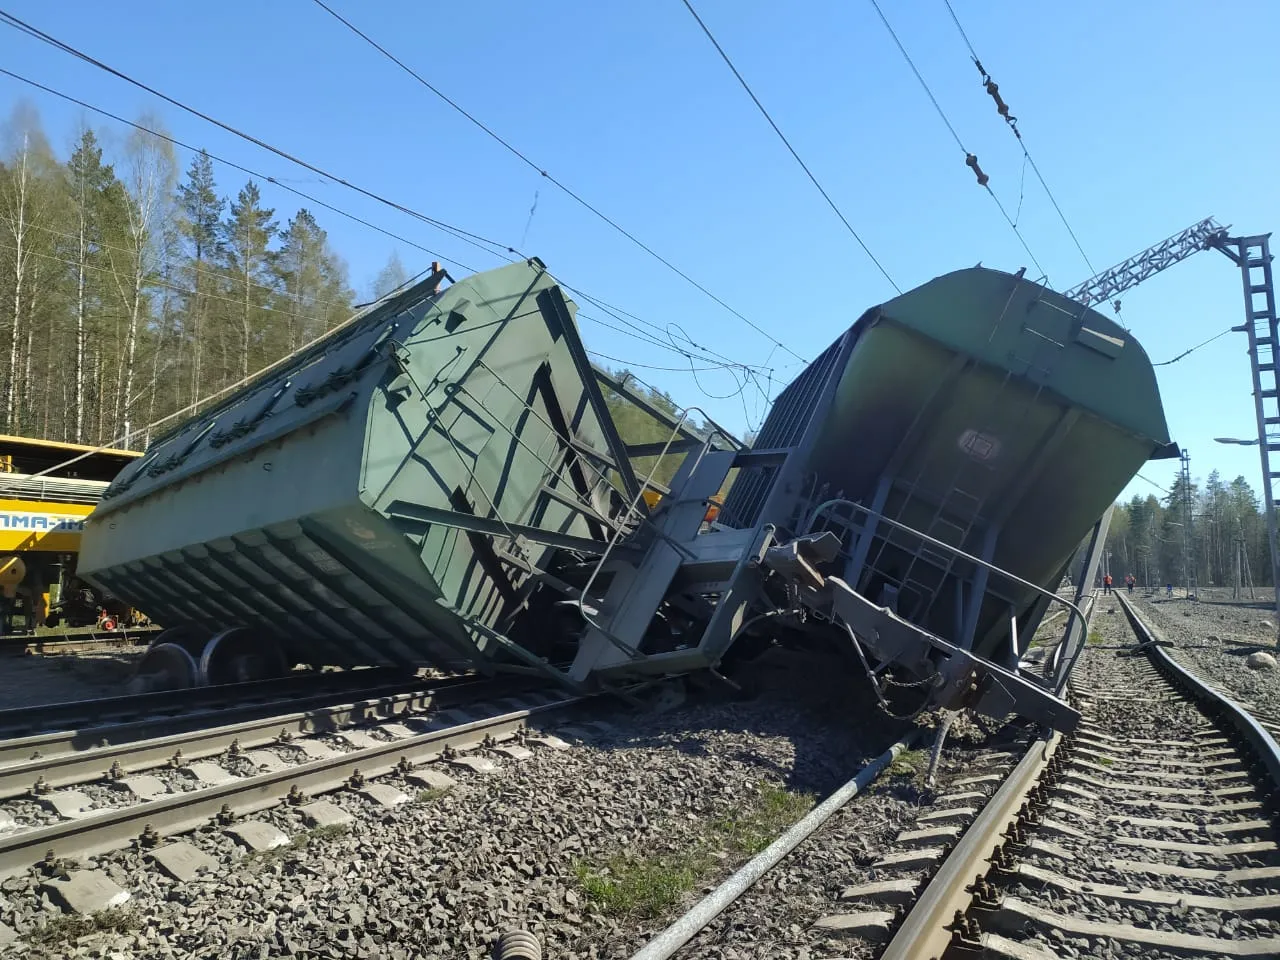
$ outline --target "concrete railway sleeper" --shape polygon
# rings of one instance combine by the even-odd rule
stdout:
[[[483,679],[468,677],[405,688],[401,685],[361,692],[360,698],[333,703],[331,695],[320,704],[288,703],[289,712],[272,712],[239,722],[217,722],[235,718],[204,714],[179,718],[193,729],[171,734],[168,717],[93,731],[91,741],[97,745],[86,748],[79,734],[29,739],[42,741],[29,759],[0,765],[0,801],[30,796],[40,797],[56,789],[102,780],[128,785],[127,776],[162,767],[183,768],[230,751],[241,752],[310,735],[336,735],[362,724],[376,724],[381,721],[420,719],[433,710],[529,691],[535,684],[524,678]]]
[[[27,706],[0,710],[0,761],[11,759],[14,750],[25,748],[17,740],[49,733],[82,732],[133,722],[150,722],[163,716],[176,725],[181,715],[195,715],[213,711],[277,709],[284,703],[310,702],[313,697],[352,695],[357,692],[399,686],[402,690],[425,681],[419,670],[380,667],[367,669],[319,673],[301,672],[282,678],[176,691],[155,692]],[[198,723],[210,723],[207,716]]]
[[[228,822],[286,801],[298,801],[348,786],[378,790],[370,781],[392,773],[409,774],[418,766],[443,758],[450,759],[469,750],[522,738],[527,727],[560,718],[592,697],[559,697],[535,691],[518,697],[470,703],[466,714],[459,708],[438,713],[425,722],[423,732],[416,732],[399,723],[375,725],[355,740],[366,744],[343,754],[314,741],[305,761],[293,765],[266,751],[250,751],[249,762],[260,767],[250,776],[235,776],[224,768],[218,782],[191,791],[161,795],[113,809],[86,811],[51,824],[0,834],[0,877],[13,876],[42,863],[54,873],[66,872],[66,862],[134,845],[157,846],[163,838],[190,831],[215,819]],[[372,740],[370,732],[386,733],[388,740]],[[100,882],[95,879],[80,881],[88,886]]]
[[[250,724],[302,713],[317,729],[341,721],[342,710],[361,704],[375,704],[364,708],[369,715],[428,706],[431,697],[446,691],[491,689],[517,692],[535,685],[524,678],[482,678],[474,674],[446,678],[404,677],[361,684],[346,682],[315,687],[315,692],[297,697],[254,698],[246,702],[179,712],[160,712],[142,718],[0,740],[0,772],[13,765],[39,761],[99,749],[240,724]]]
[[[1157,637],[1123,598],[1118,598],[1127,626],[1114,606],[1094,616],[1101,643],[1089,649],[1072,684],[1084,718],[1079,730],[1064,737],[1056,734],[1028,754],[964,834],[930,884],[917,897],[882,956],[883,960],[1000,956],[1021,960],[1050,960],[1061,957],[1131,957],[1154,960],[1170,957],[1268,957],[1280,955],[1280,860],[1274,809],[1280,766],[1275,742],[1249,714],[1171,659]]]

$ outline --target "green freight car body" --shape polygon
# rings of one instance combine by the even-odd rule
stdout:
[[[999,716],[1012,710],[1065,729],[1079,716],[1047,684],[1019,669],[1019,658],[1081,541],[1146,459],[1174,455],[1150,362],[1139,344],[1114,322],[1018,275],[978,267],[947,274],[867,311],[779,394],[752,448],[647,407],[669,431],[669,443],[627,445],[619,438],[599,383],[645,407],[624,385],[590,366],[562,289],[536,259],[478,275],[439,291],[442,274],[378,305],[149,448],[142,461],[118,477],[86,527],[80,561],[84,576],[170,627],[147,661],[170,682],[217,682],[303,663],[433,665],[542,673],[581,690],[712,667],[782,637],[859,651],[878,678],[888,668],[917,677],[922,705],[970,706]],[[680,459],[669,488],[650,510],[631,460],[661,449]],[[706,506],[736,476],[714,523]]]
[[[1048,602],[1044,594],[979,566],[956,553],[969,554],[1052,593],[1084,536],[1148,459],[1174,455],[1153,368],[1141,345],[1115,322],[1021,277],[976,267],[944,275],[867,312],[848,333],[849,349],[814,446],[810,469],[817,483],[838,498],[857,502],[867,510],[835,509],[813,519],[821,526],[841,515],[857,520],[846,539],[841,574],[850,587],[872,602],[888,602],[899,615],[939,636],[957,640],[983,656],[1011,665],[1017,662],[1016,629],[1028,641]],[[928,536],[928,540],[881,521],[882,516]]]
[[[232,661],[248,652],[272,650],[271,661],[348,666],[366,664],[488,667],[494,660],[538,660],[538,630],[521,646],[506,639],[511,614],[529,609],[530,572],[551,570],[558,547],[596,553],[613,533],[619,493],[603,478],[612,427],[573,326],[573,308],[539,262],[530,261],[482,274],[439,291],[440,275],[378,305],[250,386],[151,445],[143,459],[118,477],[87,524],[81,570],[93,583],[109,584],[162,624],[182,627],[168,642],[186,650],[190,664],[174,649],[163,663],[169,673],[225,677]]]

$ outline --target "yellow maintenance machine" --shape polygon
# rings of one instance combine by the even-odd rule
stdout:
[[[75,578],[76,564],[85,518],[92,512],[112,479],[127,465],[141,456],[140,452],[114,449],[98,450],[90,446],[37,439],[0,435],[0,634],[46,626],[100,626],[108,630],[136,618],[131,610]]]

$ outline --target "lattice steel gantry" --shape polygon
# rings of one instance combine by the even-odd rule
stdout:
[[[1088,307],[1114,297],[1197,252],[1226,243],[1235,242],[1227,238],[1227,230],[1210,217],[1203,220],[1110,268],[1095,275],[1076,287],[1066,291],[1064,295]]]
[[[1246,323],[1232,329],[1248,334],[1260,458],[1263,475],[1263,490],[1277,619],[1280,625],[1280,541],[1278,537],[1276,512],[1277,490],[1276,483],[1280,478],[1277,460],[1273,455],[1280,451],[1280,380],[1277,376],[1277,346],[1280,342],[1269,240],[1270,234],[1236,238],[1219,237],[1211,244],[1231,259],[1241,270],[1246,312]]]

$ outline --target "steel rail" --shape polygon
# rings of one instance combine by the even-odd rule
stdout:
[[[394,741],[196,791],[170,795],[125,807],[90,814],[82,818],[20,832],[0,838],[0,878],[20,874],[41,860],[96,856],[125,846],[136,840],[144,844],[165,836],[191,831],[216,818],[225,820],[263,810],[287,800],[333,791],[352,782],[383,775],[440,757],[447,749],[461,751],[489,742],[509,739],[533,717],[546,717],[567,711],[593,697],[577,696],[555,699],[532,693],[529,705],[482,719],[445,727],[403,740]]]
[[[0,710],[0,737],[4,738],[103,725],[128,719],[171,713],[188,713],[200,708],[287,700],[328,690],[339,692],[367,688],[379,683],[411,682],[413,673],[400,668],[376,667],[367,669],[327,673],[298,673],[276,679],[91,699],[41,704]]]
[[[420,683],[414,691],[391,690],[352,701],[260,717],[242,722],[211,726],[198,722],[218,714],[180,717],[196,727],[190,731],[37,758],[0,767],[0,800],[105,778],[110,779],[168,765],[178,765],[219,755],[233,747],[248,749],[274,743],[287,736],[332,732],[363,721],[390,720],[436,708],[458,707],[480,699],[520,694],[538,686],[527,679],[506,677],[491,680],[475,678],[427,687]]]
[[[1016,823],[1030,794],[1042,781],[1055,753],[1063,746],[1063,740],[1057,732],[1040,749],[1034,744],[966,831],[897,930],[880,960],[939,960],[954,942],[953,919],[967,912],[977,895],[973,880],[985,876],[1011,827]],[[1254,751],[1276,786],[1280,788],[1280,752],[1274,739],[1244,709],[1177,662],[1163,649],[1153,630],[1122,595],[1116,594],[1138,641],[1138,648],[1149,654],[1154,664],[1174,686],[1189,694],[1209,712],[1226,720]]]
[[[1041,780],[1050,762],[1062,743],[1062,735],[1055,731],[1048,740],[1036,740],[966,831],[907,915],[882,955],[880,960],[935,960],[945,953],[952,940],[948,926],[957,914],[967,911],[975,895],[971,888],[974,878],[985,873],[1011,824],[1015,822],[1029,793]]]
[[[0,774],[9,765],[47,759],[107,747],[119,747],[144,740],[275,717],[285,721],[290,715],[304,711],[323,711],[377,698],[392,698],[428,691],[442,692],[456,686],[466,687],[485,681],[478,674],[434,680],[429,678],[402,679],[395,682],[331,689],[301,697],[288,697],[174,714],[166,713],[134,720],[77,730],[63,730],[0,741]],[[507,678],[518,690],[532,682],[525,678]]]
[[[771,843],[768,847],[745,864],[686,913],[632,956],[630,960],[667,960],[795,848],[881,774],[900,753],[910,748],[923,732],[917,729],[903,737],[820,804]]]
[[[1225,720],[1252,749],[1267,772],[1275,789],[1280,790],[1280,747],[1270,733],[1257,722],[1250,713],[1223,692],[1213,689],[1199,676],[1175,660],[1160,641],[1153,628],[1139,615],[1130,602],[1120,594],[1116,594],[1131,626],[1159,667],[1212,713]]]

